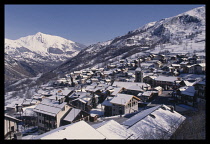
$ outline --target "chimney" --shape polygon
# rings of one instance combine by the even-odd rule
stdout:
[[[172,105],[170,108],[171,113],[172,112],[174,112],[174,107]]]
[[[14,104],[16,105],[16,112],[20,111],[18,109],[18,104]]]

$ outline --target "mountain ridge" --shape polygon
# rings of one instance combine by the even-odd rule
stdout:
[[[92,67],[98,63],[102,63],[117,56],[124,55],[131,55],[135,53],[143,51],[143,47],[148,46],[148,49],[156,49],[158,46],[167,44],[169,48],[174,46],[180,47],[184,47],[195,42],[197,47],[197,40],[205,41],[205,6],[202,6],[183,13],[177,15],[172,17],[162,19],[158,21],[148,23],[132,31],[130,31],[126,34],[104,42],[100,42],[89,46],[82,50],[74,57],[68,60],[64,63],[56,68],[53,72],[57,73],[60,72],[67,73],[76,70],[80,70],[83,68]],[[205,49],[205,45],[199,45],[200,49]],[[180,49],[171,49],[168,50],[175,52]],[[196,50],[196,47],[193,47],[193,49],[188,51]]]
[[[50,70],[64,62],[66,60],[74,56],[79,53],[80,50],[86,47],[85,45],[75,42],[66,39],[59,36],[57,36],[41,33],[43,32],[37,32],[36,34],[32,35],[25,36],[15,40],[12,40],[5,38],[5,71],[6,83],[11,83],[17,80],[21,79],[25,77],[32,77],[37,75],[37,74],[46,72]],[[8,61],[14,61],[18,62],[14,65]],[[17,78],[11,78],[11,75]],[[23,75],[22,76],[18,73],[23,73]]]

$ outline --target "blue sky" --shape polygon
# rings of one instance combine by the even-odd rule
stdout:
[[[60,36],[73,41],[88,45],[109,40],[114,38],[125,34],[129,31],[136,29],[150,22],[157,21],[163,18],[171,17],[192,9],[204,5],[142,5],[137,5],[5,5],[5,38],[12,39],[17,39],[24,36],[36,34],[38,32],[54,35]]]

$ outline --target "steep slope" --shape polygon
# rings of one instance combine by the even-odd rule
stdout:
[[[39,73],[43,73],[46,72],[59,65],[68,59],[76,55],[82,49],[86,47],[85,45],[74,42],[70,40],[68,40],[58,36],[53,36],[39,32],[34,35],[31,35],[14,40],[5,39],[5,79],[8,84],[25,77],[35,76]]]
[[[179,46],[181,48],[191,45],[191,49],[186,50],[186,52],[191,52],[194,50],[205,50],[205,7],[199,7],[189,11],[170,18],[165,18],[158,21],[149,23],[133,31],[129,31],[126,35],[120,36],[108,41],[91,45],[84,49],[76,56],[67,61],[58,67],[53,71],[56,73],[66,73],[74,70],[78,70],[96,65],[96,64],[105,62],[110,59],[117,57],[115,56],[120,56],[124,58],[136,53],[144,51],[148,51],[150,52],[157,49],[161,45],[168,46],[164,48],[172,52],[176,52],[176,51],[180,52]],[[162,48],[157,50],[159,51],[165,49]]]
[[[12,81],[14,81],[20,78],[25,78],[35,76],[35,72],[29,67],[26,65],[23,64],[25,63],[19,62],[15,60],[10,56],[7,54],[5,54],[5,58],[4,62],[5,66],[5,82],[8,83],[9,83],[10,79]]]

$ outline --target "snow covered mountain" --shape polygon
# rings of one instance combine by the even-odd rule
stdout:
[[[205,31],[206,25],[205,10],[205,6],[199,7],[178,15],[169,18],[165,18],[155,22],[151,22],[135,30],[130,31],[126,34],[104,42],[100,42],[96,44],[91,45],[80,51],[77,56],[72,58],[61,65],[54,70],[54,72],[61,72],[65,73],[70,71],[77,70],[89,67],[93,67],[99,63],[104,63],[113,58],[118,57],[125,58],[137,53],[145,51],[148,52],[155,52],[168,51],[173,53],[180,52],[186,53],[196,51],[205,51]]]
[[[12,79],[17,80],[26,77],[35,76],[39,73],[41,72],[42,73],[48,71],[62,63],[68,59],[78,54],[80,50],[86,47],[85,45],[74,42],[61,37],[57,36],[50,35],[39,32],[34,35],[30,35],[25,37],[22,37],[16,40],[5,39],[5,79],[9,80],[9,76],[13,75]]]

